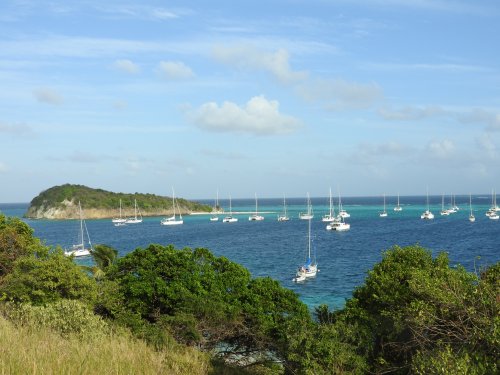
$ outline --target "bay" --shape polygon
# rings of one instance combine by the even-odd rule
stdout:
[[[468,271],[475,271],[499,261],[500,237],[500,222],[488,219],[485,214],[490,205],[491,198],[486,195],[477,195],[472,197],[476,223],[468,222],[469,209],[468,196],[456,196],[456,202],[460,209],[457,213],[447,216],[440,216],[441,196],[430,197],[432,211],[436,219],[429,221],[420,220],[420,215],[426,208],[426,197],[399,197],[404,210],[396,213],[392,209],[396,202],[397,197],[386,197],[388,217],[380,218],[377,214],[383,210],[383,197],[342,197],[343,206],[352,216],[345,220],[351,224],[351,230],[346,232],[331,232],[324,229],[327,223],[321,222],[322,215],[328,212],[328,197],[312,198],[315,216],[312,222],[312,238],[313,248],[316,253],[320,271],[316,278],[298,284],[291,281],[297,268],[305,258],[307,245],[307,221],[298,219],[298,213],[306,211],[306,198],[287,198],[288,213],[291,218],[290,222],[277,222],[277,216],[282,210],[282,198],[259,199],[259,212],[265,217],[264,221],[250,222],[247,217],[256,210],[254,198],[232,200],[233,213],[240,219],[235,223],[222,223],[222,214],[219,222],[209,222],[209,215],[185,215],[183,225],[169,227],[160,225],[161,217],[144,218],[143,224],[114,227],[110,219],[86,220],[91,239],[94,244],[106,244],[116,248],[121,256],[139,247],[143,248],[152,243],[164,245],[173,244],[176,248],[191,247],[206,247],[219,256],[224,256],[248,268],[254,277],[269,276],[279,281],[284,287],[294,290],[311,309],[324,303],[333,308],[340,308],[351,295],[355,287],[363,283],[367,271],[382,258],[382,252],[395,245],[404,246],[418,244],[431,250],[435,256],[440,251],[448,252],[451,265],[462,264]],[[78,240],[79,222],[74,220],[39,220],[23,219],[46,245],[68,248]],[[0,210],[4,215],[21,217],[26,211],[28,203],[14,204],[0,204]],[[90,264],[91,259],[76,259],[77,263]],[[229,202],[220,199],[221,206],[228,210]],[[200,200],[200,202],[212,205],[214,201]]]

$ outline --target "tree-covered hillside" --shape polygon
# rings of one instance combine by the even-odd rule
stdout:
[[[34,213],[40,211],[47,211],[51,209],[65,210],[69,206],[75,206],[80,201],[85,210],[91,209],[106,210],[112,213],[116,213],[119,207],[121,199],[123,210],[131,210],[134,206],[134,200],[136,200],[139,209],[143,215],[150,215],[161,214],[172,209],[172,198],[160,196],[152,194],[136,193],[132,194],[111,192],[101,189],[96,189],[81,185],[65,184],[64,185],[52,187],[42,192],[32,200],[26,216],[29,217],[38,217]],[[209,212],[212,207],[195,202],[190,201],[180,198],[176,198],[176,202],[182,213],[201,212]]]

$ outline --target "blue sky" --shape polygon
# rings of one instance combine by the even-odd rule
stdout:
[[[214,198],[217,188],[221,197],[265,197],[327,195],[330,186],[346,195],[423,195],[428,187],[431,194],[487,193],[500,187],[500,6],[497,1],[425,0],[319,0],[230,2],[226,1],[116,1],[2,0],[0,10],[0,202],[27,201],[52,185],[75,183],[120,192],[146,192],[169,196],[173,186],[177,195],[188,198]]]

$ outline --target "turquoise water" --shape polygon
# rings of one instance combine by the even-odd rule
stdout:
[[[110,220],[87,220],[87,225],[93,244],[104,243],[115,247],[121,256],[138,247],[144,247],[151,243],[173,244],[177,247],[206,247],[217,255],[222,255],[247,267],[254,276],[269,276],[280,281],[282,285],[297,292],[302,300],[312,308],[324,302],[334,308],[341,307],[357,285],[362,283],[367,271],[381,259],[381,252],[395,245],[405,246],[418,243],[434,252],[447,251],[452,264],[460,263],[471,271],[499,261],[500,247],[500,221],[489,220],[484,214],[490,205],[490,196],[473,196],[473,207],[477,222],[468,222],[468,196],[456,196],[456,202],[461,210],[453,215],[440,217],[441,197],[430,197],[430,207],[435,216],[433,221],[422,221],[419,216],[426,208],[426,197],[400,197],[403,212],[393,212],[396,197],[386,197],[388,218],[381,218],[377,215],[383,208],[383,197],[372,197],[342,198],[343,206],[352,216],[345,220],[351,224],[351,230],[347,232],[330,232],[325,229],[326,223],[321,222],[321,216],[328,212],[328,198],[312,198],[315,216],[312,223],[313,248],[316,252],[320,271],[317,277],[300,284],[291,282],[297,267],[305,258],[307,243],[307,221],[298,219],[298,214],[306,210],[306,198],[287,199],[290,222],[277,222],[276,217],[282,210],[282,199],[259,199],[259,211],[264,213],[265,220],[260,222],[248,222],[248,214],[235,214],[240,220],[236,223],[209,222],[209,215],[194,215],[184,217],[184,225],[169,227],[160,225],[161,217],[145,218],[143,224],[114,227]],[[74,220],[55,221],[43,220],[25,220],[47,245],[68,247],[77,241],[79,223]],[[0,211],[9,216],[23,216],[28,204],[0,204]],[[255,208],[254,198],[232,201],[233,212],[253,212]],[[229,203],[220,199],[221,206],[228,210]],[[214,201],[202,201],[211,205]],[[89,263],[80,258],[78,262]]]

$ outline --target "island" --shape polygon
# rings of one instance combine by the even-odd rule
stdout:
[[[40,219],[79,219],[79,210],[78,205],[79,201],[86,219],[100,219],[118,217],[121,200],[122,216],[133,216],[135,201],[142,216],[156,216],[171,215],[173,211],[173,202],[172,197],[141,193],[117,193],[104,190],[91,188],[83,185],[66,184],[52,187],[42,192],[31,201],[28,209],[24,216],[25,218]],[[196,213],[208,213],[212,210],[210,206],[196,202],[176,197],[176,211],[185,215]]]

